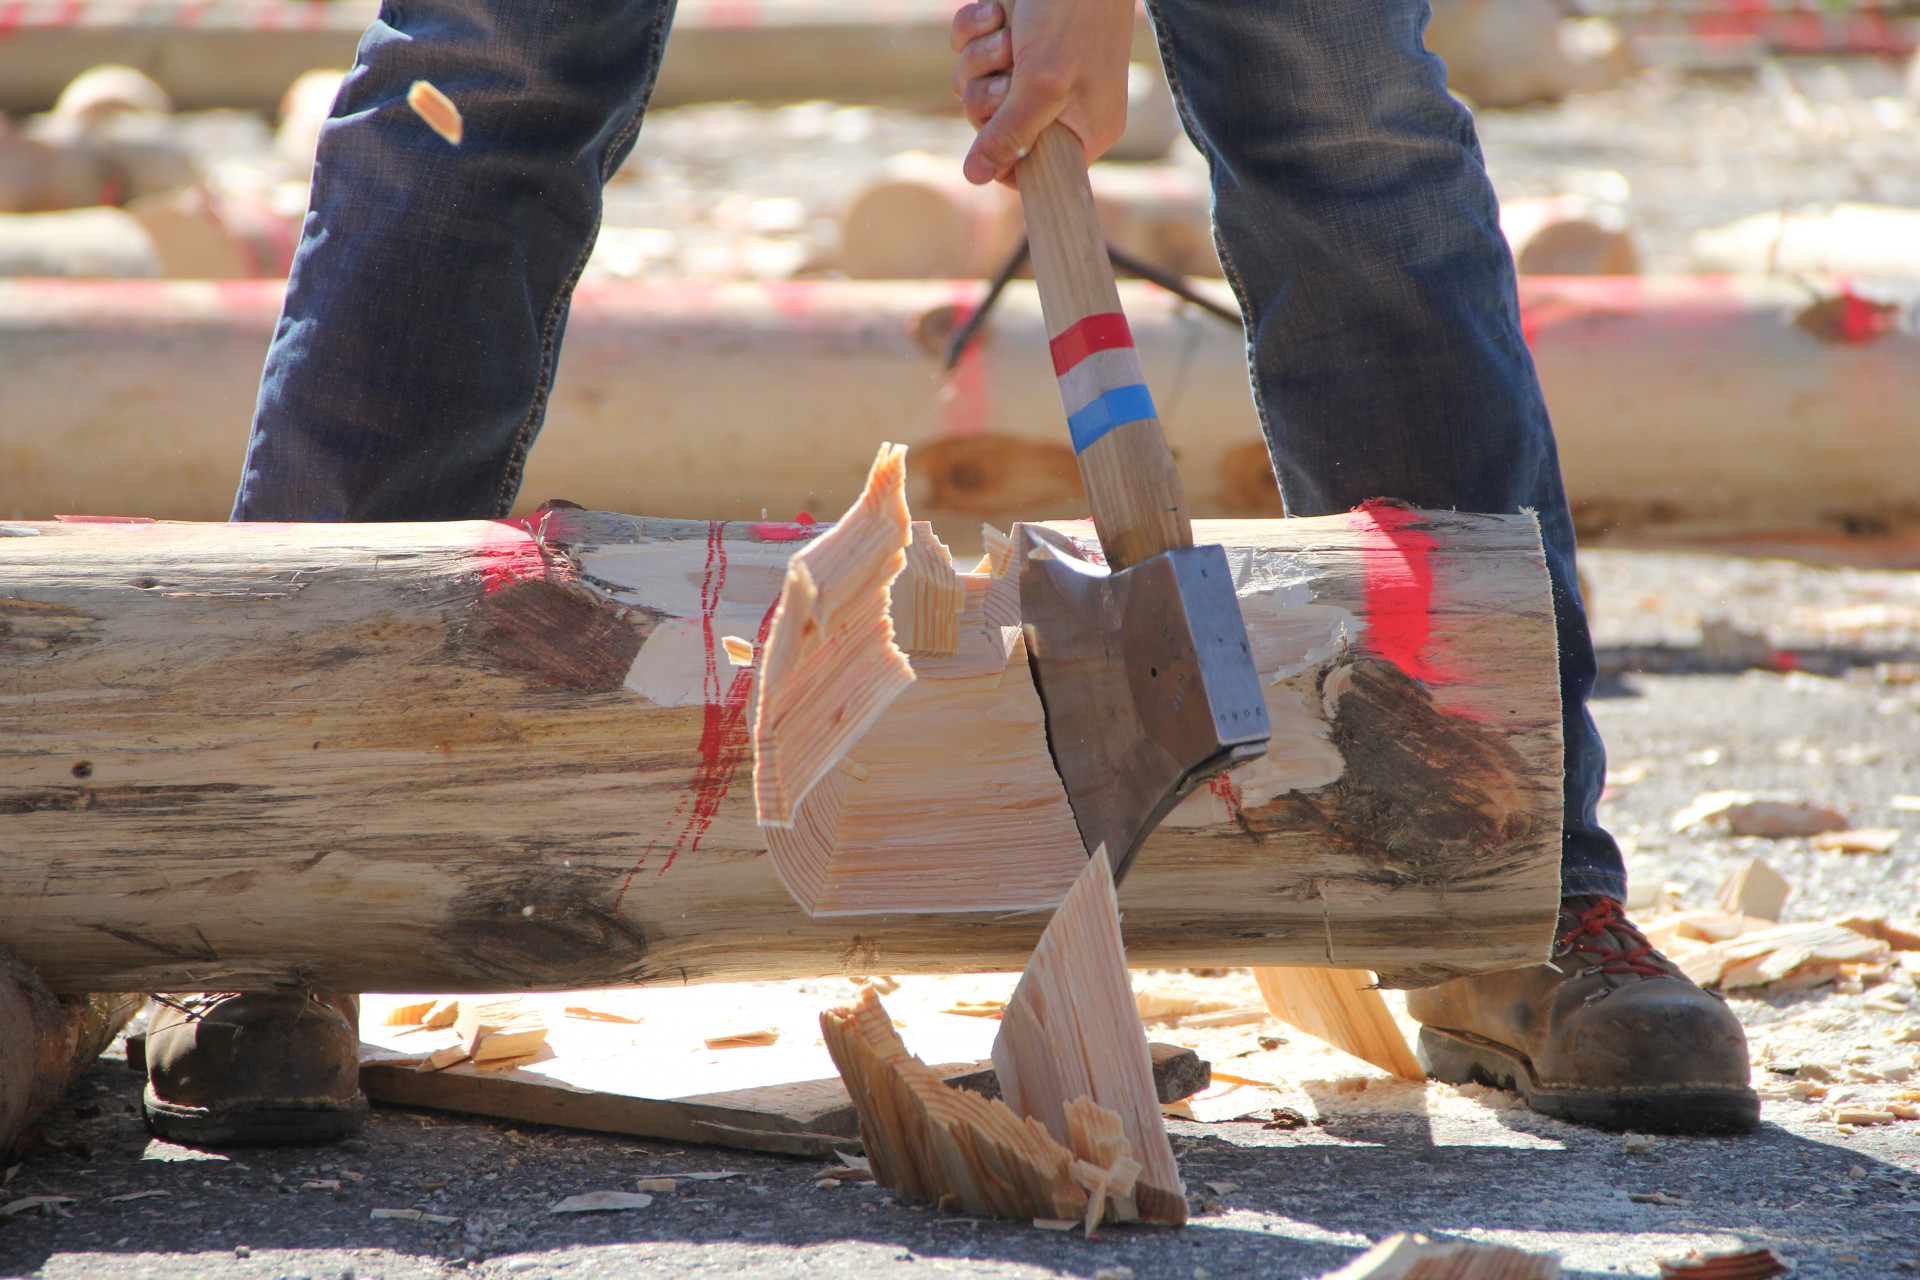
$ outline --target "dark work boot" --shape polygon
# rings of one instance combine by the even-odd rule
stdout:
[[[1612,898],[1587,896],[1563,899],[1552,964],[1465,978],[1407,994],[1408,1013],[1422,1024],[1417,1056],[1431,1078],[1450,1083],[1474,1082],[1517,1091],[1532,1109],[1564,1120],[1600,1128],[1672,1133],[1732,1133],[1749,1131],[1758,1124],[1759,1100],[1752,1088],[1745,1032],[1725,1002],[1699,987],[1649,945]]]
[[[185,1144],[212,1146],[304,1145],[330,1141],[355,1133],[368,1115],[368,1103],[358,1087],[357,998],[318,991],[189,996],[159,1006],[146,1037],[145,1050],[149,1079],[142,1101],[148,1127],[162,1138]]]

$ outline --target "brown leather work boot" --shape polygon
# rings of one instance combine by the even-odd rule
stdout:
[[[368,1114],[368,1103],[358,1086],[357,999],[351,995],[317,992],[276,992],[193,996],[162,1003],[144,1040],[149,1078],[142,1107],[150,1130],[163,1138],[184,1144],[212,1146],[302,1145],[336,1140],[356,1132]]]
[[[1750,1131],[1758,1124],[1759,1100],[1752,1088],[1745,1031],[1724,1001],[1703,990],[1658,953],[1610,897],[1586,896],[1563,899],[1553,963],[1461,979],[1407,994],[1408,1013],[1423,1024],[1417,1054],[1429,1077],[1448,1083],[1475,1082],[1518,1092],[1532,1109],[1567,1121],[1601,1128],[1673,1133],[1730,1133]]]

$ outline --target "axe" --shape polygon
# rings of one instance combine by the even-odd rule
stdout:
[[[1075,553],[1069,541],[1026,526],[1013,547],[1027,647],[1046,715],[1049,747],[1089,854],[1105,844],[1118,881],[1162,818],[1200,783],[1264,752],[1270,733],[1268,714],[1223,547],[1195,545],[1179,478],[1132,343],[1092,198],[1082,144],[1068,128],[1050,125],[1016,168],[1041,303],[1072,441],[1106,564],[1095,564]]]

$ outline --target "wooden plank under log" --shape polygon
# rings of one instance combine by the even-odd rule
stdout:
[[[762,646],[790,555],[823,526],[672,521],[559,509],[522,520],[380,525],[0,524],[0,938],[56,991],[231,990],[309,983],[353,990],[518,991],[846,974],[1014,970],[1026,962],[1045,915],[1001,910],[809,919],[773,872],[748,785],[754,668],[729,663],[724,637]],[[1128,953],[1141,965],[1285,964],[1373,968],[1390,986],[1533,962],[1546,954],[1557,897],[1561,755],[1557,680],[1546,578],[1534,520],[1373,506],[1334,518],[1202,523],[1198,538],[1227,546],[1276,731],[1270,753],[1182,805],[1144,849],[1120,894]],[[1019,647],[987,649],[1019,624],[987,574],[959,573],[965,602],[954,656],[912,659],[917,677],[814,792],[840,787],[838,831],[910,826],[946,833],[955,851],[1012,846],[1037,859],[1076,835],[1044,743],[1043,717]],[[1097,551],[1087,523],[1063,522],[1053,532]]]

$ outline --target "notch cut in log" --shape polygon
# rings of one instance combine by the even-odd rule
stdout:
[[[864,974],[1019,970],[1046,916],[954,908],[939,914],[809,918],[782,887],[753,814],[749,725],[757,669],[729,665],[721,638],[763,639],[792,552],[824,532],[817,524],[686,522],[560,509],[522,520],[400,524],[0,523],[0,938],[56,992],[246,990],[292,985],[462,993]],[[1269,755],[1188,799],[1146,844],[1120,893],[1129,957],[1142,966],[1286,964],[1368,968],[1399,986],[1536,962],[1547,954],[1558,897],[1560,781],[1559,701],[1548,586],[1531,517],[1372,509],[1315,519],[1201,523],[1196,537],[1225,545],[1276,731]],[[1021,619],[986,575],[960,575],[968,594],[955,657],[913,662],[918,676],[821,784],[842,787],[835,856],[862,856],[860,816],[903,812],[967,841],[1083,853],[1052,764],[1022,648],[991,650]],[[1095,552],[1089,525],[1048,527]]]
[[[861,1118],[861,1131],[877,1180],[905,1197],[932,1200],[943,1208],[999,1216],[1081,1220],[1090,1236],[1103,1218],[1184,1224],[1187,1204],[1158,1108],[1145,1034],[1132,1003],[1109,862],[1103,846],[1093,856],[1051,922],[1005,1012],[992,1057],[1004,1099],[986,1100],[947,1085],[905,1049],[870,985],[855,1003],[822,1014],[823,1035]]]
[[[894,643],[888,608],[888,590],[905,564],[910,522],[905,500],[905,446],[883,445],[870,471],[862,496],[828,532],[799,549],[790,560],[761,661],[753,740],[755,753],[753,775],[757,819],[764,828],[792,828],[799,803],[915,676],[906,657]]]

